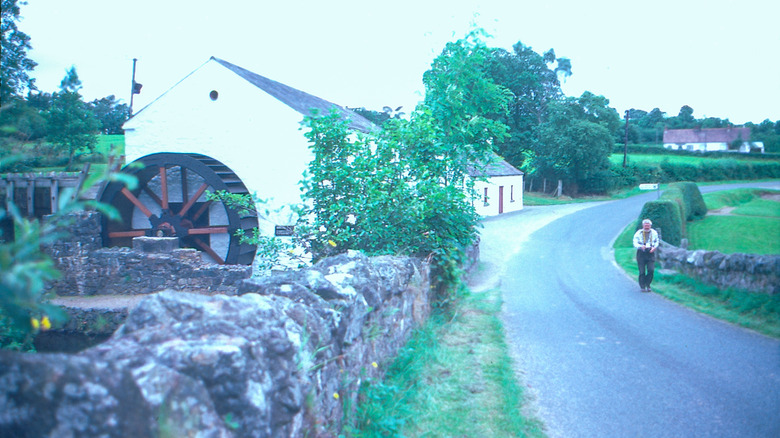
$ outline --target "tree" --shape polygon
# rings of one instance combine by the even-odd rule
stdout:
[[[619,117],[614,109],[607,107],[608,102],[605,98],[586,92],[579,99],[569,98],[549,105],[549,119],[539,127],[539,143],[535,152],[535,165],[543,177],[562,180],[568,183],[568,193],[576,194],[580,191],[602,193],[610,189],[609,174],[609,157],[613,148],[613,131],[608,127],[619,123]]]
[[[550,103],[562,98],[559,76],[567,77],[571,75],[571,61],[566,58],[557,58],[553,49],[548,50],[542,56],[520,42],[516,42],[512,52],[501,49],[491,49],[485,69],[486,73],[495,83],[508,89],[512,94],[508,107],[509,111],[507,115],[498,119],[509,127],[509,138],[497,144],[500,155],[516,167],[528,170],[526,160],[532,153],[538,142],[537,127],[547,119],[547,108]]]
[[[100,99],[97,99],[89,103],[88,106],[100,123],[100,132],[104,134],[123,134],[122,125],[127,121],[129,113],[129,107],[125,104],[120,104],[113,94]]]
[[[400,254],[430,257],[441,285],[458,286],[466,249],[476,241],[478,217],[465,190],[468,168],[493,157],[493,144],[505,136],[506,126],[484,115],[499,115],[506,110],[507,91],[488,79],[483,69],[487,48],[473,35],[448,45],[424,75],[427,96],[407,120],[394,118],[387,120],[382,131],[371,136],[351,136],[336,114],[306,119],[311,131],[306,132],[315,158],[310,164],[304,192],[310,208],[303,217],[312,218],[311,223],[297,226],[304,243],[310,247],[316,258],[340,252],[345,248],[361,250],[369,254]]]
[[[52,100],[51,108],[45,114],[49,129],[48,139],[53,143],[57,149],[68,156],[67,169],[72,168],[76,152],[84,148],[92,152],[97,141],[96,137],[100,124],[78,92],[81,87],[81,82],[78,77],[75,67],[71,67],[62,81],[60,87],[60,92],[54,93]]]
[[[32,71],[37,64],[27,57],[27,50],[31,49],[30,37],[18,30],[16,23],[19,19],[20,9],[17,0],[1,0],[0,41],[0,105],[7,105],[12,97],[21,95],[25,89],[34,89],[34,79],[30,78],[28,72]],[[23,0],[20,4],[27,4]]]

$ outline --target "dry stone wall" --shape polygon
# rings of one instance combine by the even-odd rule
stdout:
[[[147,295],[128,315],[123,325],[105,342],[77,354],[32,354],[0,352],[0,436],[37,437],[89,436],[122,437],[192,436],[206,437],[337,437],[357,400],[359,387],[367,379],[381,378],[384,370],[414,329],[430,315],[430,268],[423,260],[399,257],[369,257],[354,251],[324,260],[309,268],[219,285],[224,293],[214,294],[214,288],[200,291],[186,285]],[[93,254],[70,251],[88,259],[72,265],[89,274]],[[59,263],[74,263],[65,256]],[[143,277],[139,287],[148,290]]]
[[[696,250],[692,251],[683,248],[679,248],[663,242],[658,257],[658,261],[664,269],[671,269],[722,289],[733,288],[775,295],[780,293],[780,256],[776,255],[736,254],[725,254],[715,251]]]

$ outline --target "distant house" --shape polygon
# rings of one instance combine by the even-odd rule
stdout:
[[[487,217],[522,210],[523,206],[523,199],[524,173],[497,156],[496,160],[480,169],[475,168],[469,169],[469,176],[473,178],[485,178],[484,181],[477,179],[475,183],[476,195],[472,201],[476,211],[480,216]]]
[[[748,153],[753,152],[764,152],[763,142],[750,142],[751,135],[750,128],[740,127],[726,128],[688,129],[669,129],[664,131],[663,139],[664,147],[673,150],[682,150],[702,152],[710,152],[715,151]]]

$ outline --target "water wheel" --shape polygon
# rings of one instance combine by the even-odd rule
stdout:
[[[103,220],[103,246],[131,246],[133,236],[179,237],[179,247],[198,249],[204,253],[204,259],[221,264],[252,264],[257,247],[247,244],[241,244],[235,234],[238,229],[243,229],[248,236],[258,225],[256,212],[244,213],[228,207],[219,200],[206,200],[206,192],[226,191],[235,194],[249,194],[248,190],[237,176],[227,167],[218,161],[204,155],[173,153],[159,153],[142,157],[124,168],[122,172],[134,175],[138,180],[138,186],[132,191],[117,181],[106,185],[99,200],[116,208],[121,216],[121,221]]]

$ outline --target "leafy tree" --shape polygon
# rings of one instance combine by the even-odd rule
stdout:
[[[34,89],[34,79],[29,77],[29,72],[33,70],[37,64],[27,57],[27,50],[31,49],[30,37],[17,28],[16,23],[19,19],[20,9],[19,4],[23,5],[27,2],[16,0],[1,0],[0,39],[0,105],[4,106],[9,103],[12,96],[20,96],[25,89]]]
[[[122,126],[127,120],[129,116],[129,106],[125,104],[120,104],[113,94],[100,99],[95,99],[87,105],[94,114],[100,123],[100,132],[104,134],[124,134]]]
[[[482,70],[488,49],[471,34],[467,39],[448,44],[424,76],[426,98],[411,115],[409,120],[391,119],[385,123],[384,130],[372,136],[351,136],[344,122],[334,114],[306,119],[310,129],[306,134],[314,154],[305,183],[304,198],[310,206],[306,216],[311,221],[298,227],[300,237],[317,258],[340,252],[346,248],[361,250],[369,254],[398,254],[430,256],[441,285],[456,286],[460,284],[461,264],[465,259],[467,247],[476,241],[478,217],[468,197],[466,178],[468,167],[492,158],[494,142],[506,135],[506,127],[484,115],[504,112],[508,92],[488,79]]]
[[[81,82],[78,78],[75,67],[71,67],[62,81],[60,87],[60,92],[54,93],[51,107],[45,114],[49,129],[48,139],[53,143],[57,149],[68,156],[67,169],[72,168],[76,152],[83,149],[93,152],[97,140],[96,135],[100,126],[98,121],[88,106],[77,91],[81,88]]]
[[[513,47],[513,51],[509,52],[503,49],[492,49],[485,68],[488,76],[496,83],[510,90],[513,95],[508,105],[509,114],[498,119],[508,126],[510,135],[505,141],[497,143],[500,155],[510,163],[520,168],[530,170],[525,162],[526,158],[532,155],[538,141],[537,129],[547,118],[547,108],[550,103],[562,98],[559,76],[567,77],[571,75],[571,61],[566,58],[557,58],[552,48],[542,56],[518,41]]]
[[[620,122],[616,110],[607,107],[608,101],[602,97],[586,92],[578,99],[570,98],[550,105],[549,120],[540,126],[539,131],[540,140],[535,155],[535,164],[542,176],[553,179],[561,179],[568,183],[568,193],[576,194],[581,190],[589,192],[605,192],[611,188],[609,181],[609,157],[613,148],[613,134],[609,127]],[[603,107],[597,108],[600,103]]]

